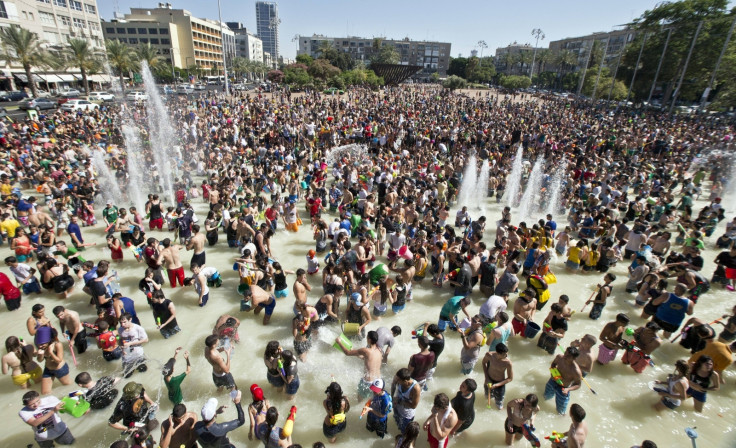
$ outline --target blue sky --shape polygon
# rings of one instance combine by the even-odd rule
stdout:
[[[653,8],[660,0],[485,0],[453,1],[427,0],[278,0],[281,23],[279,31],[281,55],[294,58],[297,44],[291,41],[295,35],[322,34],[328,36],[384,37],[398,39],[408,37],[413,40],[433,40],[452,43],[452,56],[469,56],[479,40],[484,40],[488,46],[483,55],[493,54],[496,48],[505,46],[513,42],[535,44],[530,32],[536,28],[541,28],[547,37],[538,44],[547,48],[549,41],[601,31],[608,31],[641,15],[645,10]],[[223,21],[239,21],[255,33],[255,0],[221,0]],[[116,4],[121,13],[128,13],[131,7],[156,7],[159,1],[147,0],[99,0],[98,5],[102,19],[111,20]],[[197,17],[217,19],[217,0],[168,0],[174,8],[190,10]]]

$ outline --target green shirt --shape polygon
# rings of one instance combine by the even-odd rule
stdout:
[[[65,252],[59,251],[55,251],[54,254],[63,256],[65,259],[76,258],[79,264],[81,264],[85,262],[86,261],[82,256],[77,254],[78,252],[77,248],[67,246],[67,251]]]
[[[118,209],[115,205],[111,207],[107,207],[103,209],[102,214],[105,219],[108,223],[109,224],[115,223],[118,218]]]
[[[187,374],[185,373],[180,374],[180,375],[173,377],[168,381],[164,379],[168,392],[168,398],[174,405],[179,404],[183,402],[183,396],[182,392],[181,385]]]
[[[456,316],[463,307],[459,304],[464,298],[464,296],[455,296],[448,300],[443,306],[441,310],[440,315],[446,317]]]

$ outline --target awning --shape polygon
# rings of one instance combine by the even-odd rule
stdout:
[[[28,79],[25,73],[14,73],[13,75],[17,78],[22,82],[27,83]],[[36,82],[44,82],[42,78],[35,74],[32,74],[33,80]]]
[[[37,76],[39,76],[42,78],[43,82],[50,83],[56,83],[60,82],[60,80],[56,75],[52,74],[41,74]]]
[[[94,74],[92,75],[88,75],[88,79],[90,82],[101,83],[111,83],[110,76],[106,74]]]
[[[63,82],[72,82],[76,81],[74,75],[70,74],[59,74],[55,76],[59,77]]]

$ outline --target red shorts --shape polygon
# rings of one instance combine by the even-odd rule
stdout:
[[[185,278],[185,274],[183,266],[175,269],[171,269],[167,270],[170,283],[172,288],[176,288],[177,278],[180,286],[184,286],[183,282]]]
[[[160,230],[162,230],[163,224],[163,218],[159,218],[155,219],[151,219],[149,222],[149,229],[152,230],[156,228]]]
[[[430,447],[431,448],[440,448],[440,442],[432,435],[430,431],[428,431],[428,440]],[[443,445],[442,443],[442,448],[446,448],[448,444],[449,440],[449,437],[445,437]]]
[[[736,269],[730,268],[725,268],[725,275],[727,279],[736,279]]]
[[[520,335],[518,334],[524,335],[526,327],[526,324],[518,320],[519,319],[512,318],[512,327],[514,331],[515,334]]]

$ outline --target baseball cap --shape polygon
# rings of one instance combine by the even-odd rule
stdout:
[[[359,293],[356,292],[351,294],[351,298],[356,304],[357,305],[362,305],[362,297],[360,293]]]
[[[139,397],[143,390],[143,386],[139,383],[138,383],[132,381],[127,383],[123,389],[123,398],[130,399]]]
[[[252,395],[254,401],[263,401],[264,399],[264,394],[262,389],[256,384],[252,384],[250,388],[250,391]]]
[[[201,413],[203,420],[208,421],[212,420],[215,417],[218,405],[218,400],[215,398],[210,398],[202,408]]]
[[[383,391],[384,385],[384,381],[381,379],[377,379],[372,382],[369,389],[375,393],[380,393]]]

